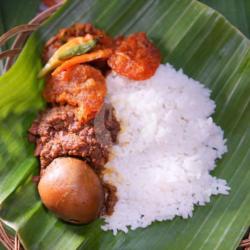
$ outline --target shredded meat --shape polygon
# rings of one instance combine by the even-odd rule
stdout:
[[[144,32],[138,32],[140,33],[135,33],[131,35],[126,38],[117,38],[116,43],[117,47],[114,52],[108,60],[108,64],[113,70],[119,74],[127,77],[134,80],[144,80],[149,78],[154,75],[156,70],[160,64],[160,53],[158,49],[150,42]]]
[[[36,143],[35,155],[40,157],[41,165],[41,169],[44,169],[54,159],[61,156],[71,156],[83,158],[98,172],[100,172],[105,164],[108,160],[108,149],[116,140],[120,127],[114,115],[113,108],[106,105],[98,115],[95,120],[92,120],[85,124],[80,123],[75,115],[75,109],[69,106],[56,106],[48,109],[41,113],[38,119],[34,121],[29,131],[29,137],[32,142]]]
[[[102,212],[100,213],[103,215],[112,215],[113,211],[114,211],[114,207],[118,199],[116,195],[116,191],[117,191],[116,187],[108,183],[104,183],[103,185],[105,193],[105,204],[106,204],[103,208]]]

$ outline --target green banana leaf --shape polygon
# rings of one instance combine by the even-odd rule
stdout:
[[[215,9],[221,13],[234,25],[239,28],[241,32],[249,38],[250,38],[250,1],[248,0],[199,0],[202,2]]]
[[[250,90],[250,43],[242,34],[217,12],[197,1],[183,0],[119,0],[75,0],[68,2],[37,32],[31,36],[14,66],[0,78],[0,219],[17,232],[25,248],[35,250],[101,249],[106,250],[142,250],[209,249],[235,249],[250,223],[250,170],[249,166],[250,158],[250,114],[249,96]],[[100,228],[103,220],[97,220],[91,224],[80,226],[67,224],[57,219],[42,206],[35,186],[30,178],[38,173],[39,163],[33,156],[33,146],[27,142],[27,130],[39,109],[43,108],[44,104],[40,94],[43,82],[35,77],[41,68],[40,56],[42,43],[57,32],[59,28],[86,21],[92,22],[112,35],[125,34],[137,31],[146,31],[162,52],[162,61],[171,63],[177,68],[183,68],[184,72],[193,78],[199,80],[212,90],[212,97],[217,105],[214,121],[223,128],[228,142],[229,151],[222,160],[218,161],[218,166],[213,174],[227,180],[231,188],[230,195],[213,197],[210,203],[202,207],[196,207],[192,218],[188,219],[175,218],[173,221],[157,222],[146,228],[130,231],[126,234],[120,232],[114,237],[111,232],[103,232]]]

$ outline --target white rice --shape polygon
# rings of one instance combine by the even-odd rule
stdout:
[[[153,77],[145,81],[133,81],[112,73],[107,77],[108,91],[108,99],[115,108],[117,117],[122,127],[119,137],[119,144],[113,147],[113,155],[105,167],[110,170],[105,174],[105,180],[116,186],[118,199],[112,215],[104,217],[105,224],[102,228],[106,230],[112,230],[115,235],[118,229],[127,232],[129,228],[134,229],[148,226],[154,221],[172,220],[176,216],[187,218],[192,216],[194,205],[203,205],[210,201],[211,195],[228,194],[229,188],[226,181],[210,175],[210,171],[215,168],[215,160],[223,155],[227,150],[223,136],[223,131],[215,124],[210,116],[214,112],[215,104],[209,97],[210,91],[198,82],[186,76],[181,70],[176,71],[170,64],[160,66]]]

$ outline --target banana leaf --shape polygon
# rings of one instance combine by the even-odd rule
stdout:
[[[248,40],[220,14],[198,1],[182,0],[133,0],[129,1],[103,0],[70,0],[39,30],[30,37],[22,53],[13,67],[0,78],[0,218],[18,233],[25,249],[58,250],[78,249],[131,250],[203,249],[235,249],[250,223],[250,170],[249,166],[250,158],[250,114],[249,96],[250,90],[250,45]],[[126,34],[137,31],[146,31],[162,52],[162,62],[171,62],[177,69],[183,68],[184,72],[193,78],[199,80],[212,90],[212,97],[218,106],[213,120],[225,130],[229,152],[219,161],[213,175],[226,179],[231,187],[230,195],[213,197],[210,203],[202,207],[196,207],[192,218],[186,219],[176,218],[172,221],[156,222],[144,229],[139,229],[126,233],[120,232],[114,237],[111,232],[104,232],[99,228],[103,221],[99,220],[87,225],[78,226],[65,223],[57,219],[42,206],[35,186],[32,182],[32,176],[38,173],[38,162],[33,155],[34,148],[27,140],[27,130],[39,110],[45,106],[40,94],[44,82],[36,77],[41,67],[40,53],[43,42],[57,32],[59,28],[86,21],[91,22],[111,35]]]
[[[240,31],[249,38],[250,38],[250,1],[248,0],[199,0],[202,2],[215,9],[221,13],[234,25],[239,28]]]

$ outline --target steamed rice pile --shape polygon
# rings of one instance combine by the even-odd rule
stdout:
[[[192,216],[194,205],[203,205],[210,201],[211,195],[228,194],[229,188],[226,181],[210,175],[210,171],[214,169],[216,159],[220,158],[227,150],[223,136],[223,131],[215,124],[210,116],[214,112],[215,104],[209,97],[211,92],[198,82],[187,77],[181,70],[177,72],[170,64],[160,66],[153,77],[145,81],[136,82],[112,73],[107,77],[108,91],[108,99],[115,107],[116,115],[122,126],[118,145],[113,147],[113,154],[106,166],[108,170],[104,179],[117,187],[118,202],[116,203],[114,213],[110,216],[104,217],[106,223],[103,227],[104,230],[111,230],[115,233],[119,230],[127,232],[128,228],[135,229],[139,227],[146,227],[154,221],[172,220],[176,215],[185,218]]]

